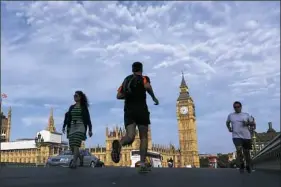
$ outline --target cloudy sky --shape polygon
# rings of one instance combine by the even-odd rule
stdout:
[[[105,126],[123,125],[123,102],[116,100],[116,90],[126,75],[130,74],[132,61],[143,61],[145,74],[150,76],[155,92],[160,102],[160,106],[155,106],[149,97],[148,101],[151,113],[153,142],[163,144],[178,143],[176,112],[176,101],[178,96],[182,69],[185,73],[185,77],[196,105],[199,148],[200,153],[228,152],[233,151],[231,136],[226,129],[225,124],[226,117],[232,110],[232,103],[236,100],[242,101],[244,110],[256,117],[259,132],[267,130],[267,122],[272,121],[275,129],[280,131],[280,2],[137,2],[53,2],[1,2],[1,91],[7,94],[8,98],[3,101],[3,109],[6,113],[9,106],[12,106],[12,139],[27,137],[34,137],[35,133],[47,126],[50,107],[54,108],[55,121],[57,129],[61,130],[64,112],[73,102],[74,91],[80,89],[86,93],[91,103],[90,111],[93,124],[94,136],[88,140],[88,145],[105,144]]]

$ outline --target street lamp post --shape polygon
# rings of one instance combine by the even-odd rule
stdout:
[[[253,137],[252,135],[253,143],[254,155],[252,156],[255,156],[257,152],[256,149],[256,133],[257,132],[253,131]]]
[[[38,137],[35,137],[35,143],[37,150],[37,160],[36,165],[41,164],[41,150],[40,150],[42,145],[44,142],[44,140],[40,133],[36,136]],[[40,154],[39,156],[38,154],[38,150]],[[39,163],[38,161],[39,159]]]
[[[257,155],[256,154],[256,130],[255,132],[256,126],[255,119],[252,115],[250,118],[250,124],[249,129],[251,133],[252,137],[252,141],[253,151],[254,149],[253,154],[254,154],[253,156]]]

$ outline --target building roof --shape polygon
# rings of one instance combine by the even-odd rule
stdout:
[[[263,132],[259,133],[255,132],[256,140],[256,142],[268,142],[270,141],[275,137],[280,134],[280,132],[276,132],[276,131],[272,126],[272,122],[268,122],[268,130],[265,132]]]
[[[275,137],[281,133],[279,132],[263,132],[261,133],[256,133],[256,141],[259,142],[268,142],[270,141]]]
[[[22,141],[6,142],[2,142],[1,145],[1,151],[6,150],[17,150],[21,149],[19,150],[26,149],[35,149],[36,147],[35,140],[22,140]]]
[[[16,139],[15,142],[21,141],[34,140],[34,138],[19,138],[21,139]]]

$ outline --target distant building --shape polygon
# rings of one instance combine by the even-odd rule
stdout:
[[[259,152],[262,149],[274,138],[281,133],[276,131],[272,126],[272,122],[268,122],[268,130],[265,132],[257,133],[255,130],[252,134],[253,148],[251,152],[252,157],[253,156]]]
[[[167,160],[172,158],[174,162],[174,167],[184,167],[188,165],[198,167],[200,167],[198,152],[197,129],[196,125],[195,104],[189,92],[189,89],[183,75],[182,77],[179,96],[176,103],[176,110],[178,126],[179,142],[179,147],[177,148],[171,144],[166,145],[152,144],[152,133],[149,125],[148,138],[148,147],[149,151],[157,152],[161,154],[163,168],[168,166]],[[11,118],[8,118],[3,134],[5,134],[5,142],[1,143],[1,162],[39,163],[41,164],[46,162],[49,156],[52,156],[57,154],[66,147],[66,144],[61,140],[62,134],[56,132],[53,116],[53,110],[51,110],[48,125],[46,129],[37,133],[36,138],[39,134],[44,139],[43,143],[39,145],[35,138],[33,139],[23,139],[11,142],[9,142],[10,132],[10,124]],[[126,133],[124,128],[122,128],[117,126],[111,129],[107,128],[105,130],[105,145],[87,148],[91,153],[95,155],[105,163],[105,165],[122,166],[131,167],[131,152],[134,150],[138,150],[140,145],[140,138],[139,133],[136,133],[135,141],[131,145],[125,146],[122,150],[122,156],[120,162],[116,165],[111,159],[111,145],[114,140],[122,138]],[[82,148],[85,148],[85,142],[82,143]]]
[[[199,154],[199,158],[202,159],[208,158],[209,163],[209,167],[212,168],[217,168],[218,166],[217,161],[218,163],[218,157],[217,155],[209,154]]]
[[[230,162],[236,159],[237,155],[236,152],[231,152],[233,153],[228,153],[228,161]]]
[[[0,120],[2,121],[1,125],[0,134],[0,142],[9,142],[10,140],[11,124],[11,115],[12,115],[11,111],[11,107],[10,106],[7,117],[5,116],[3,112],[0,112]]]
[[[4,142],[1,142],[1,163],[23,163],[44,164],[49,156],[59,154],[59,152],[68,148],[67,143],[62,141],[62,134],[57,132],[54,125],[53,113],[53,109],[51,112],[48,125],[46,129],[41,131],[36,134],[36,137],[32,138],[28,138],[18,139],[15,141],[10,141],[11,111],[10,108],[8,115],[8,119],[6,123],[1,129],[1,133],[5,139],[3,137]],[[39,136],[42,137],[43,142],[39,145],[35,138]]]

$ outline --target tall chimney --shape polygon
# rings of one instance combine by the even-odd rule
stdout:
[[[272,129],[272,122],[268,122],[268,125],[269,129]]]

